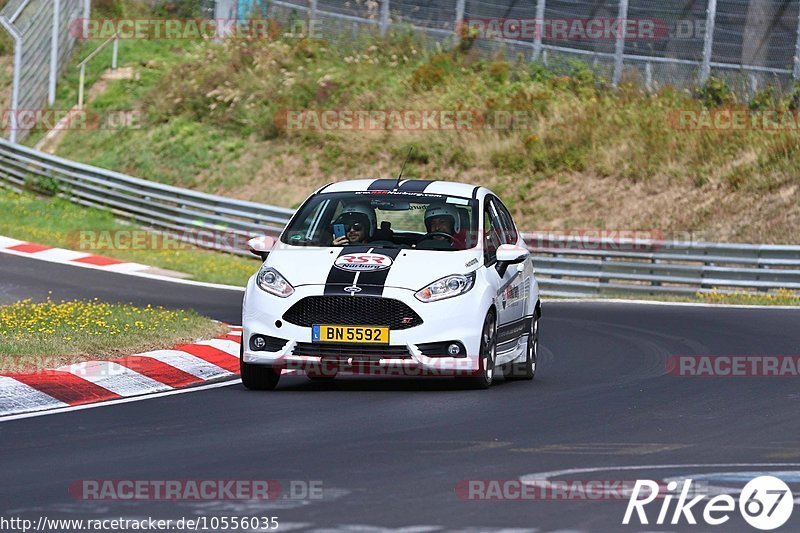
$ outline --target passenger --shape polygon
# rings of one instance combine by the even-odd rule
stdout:
[[[362,205],[351,205],[344,208],[343,212],[335,220],[334,224],[343,224],[345,227],[345,235],[340,237],[333,236],[332,246],[344,246],[350,244],[365,244],[370,240],[374,232],[376,217],[375,212],[371,207]]]

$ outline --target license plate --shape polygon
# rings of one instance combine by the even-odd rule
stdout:
[[[358,343],[375,344],[389,344],[389,327],[329,325],[312,325],[312,342],[319,342]]]

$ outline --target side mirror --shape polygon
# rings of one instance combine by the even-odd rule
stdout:
[[[261,236],[250,239],[247,243],[250,252],[259,257],[264,261],[275,245],[275,238],[268,236]]]
[[[496,253],[497,265],[497,269],[500,276],[504,276],[509,265],[523,263],[529,256],[531,252],[525,248],[509,244],[504,244],[499,246]]]

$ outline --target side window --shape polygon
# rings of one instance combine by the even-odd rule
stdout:
[[[502,240],[503,244],[516,244],[518,238],[518,234],[509,211],[500,200],[496,198],[492,198],[492,201],[500,218],[503,229]]]
[[[496,261],[496,252],[498,247],[502,243],[501,238],[502,226],[501,228],[500,220],[494,207],[490,201],[486,201],[484,211],[484,258],[486,266],[492,264]]]

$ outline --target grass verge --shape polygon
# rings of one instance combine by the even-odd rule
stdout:
[[[88,301],[48,301],[36,303],[28,299],[0,307],[0,372],[23,372],[56,367],[90,358],[127,355],[154,349],[168,349],[180,344],[216,337],[225,331],[226,327],[192,311],[172,310],[149,306],[142,308],[131,305],[103,303],[95,299]]]
[[[114,218],[111,213],[97,209],[81,207],[66,200],[54,197],[42,197],[29,193],[20,193],[0,187],[0,235],[45,245],[59,247],[107,256],[189,274],[194,280],[240,286],[245,286],[247,279],[258,269],[258,262],[251,259],[199,249],[156,249],[107,248],[81,250],[79,244],[79,232],[101,232],[137,229]]]

